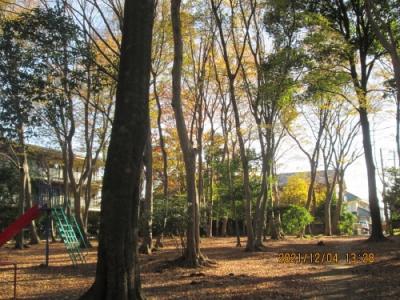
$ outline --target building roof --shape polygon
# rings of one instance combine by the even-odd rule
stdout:
[[[38,160],[53,161],[53,163],[60,162],[60,164],[63,160],[62,151],[55,149],[32,144],[28,144],[26,147],[28,158]],[[6,143],[0,142],[0,151],[3,151],[5,153],[10,153],[11,149],[10,150],[10,145]],[[79,165],[83,164],[85,159],[83,156],[75,155],[75,165]],[[104,165],[104,162],[98,158],[96,165],[98,167]],[[14,148],[18,149],[18,144],[13,144]]]
[[[354,194],[349,192],[345,192],[345,200],[348,201],[362,200],[362,199]]]
[[[288,182],[289,177],[296,176],[301,176],[307,179],[311,178],[310,177],[310,172],[291,172],[289,173],[282,173],[277,175],[278,179],[278,185],[281,186],[285,186]],[[317,171],[316,178],[316,183],[319,184],[325,184],[325,177],[324,170],[319,170],[321,171]],[[328,170],[328,177],[330,181],[332,181],[334,176],[334,170]]]

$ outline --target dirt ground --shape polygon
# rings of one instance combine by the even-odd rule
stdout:
[[[244,248],[235,248],[235,238],[215,238],[203,239],[201,244],[204,255],[218,263],[214,266],[197,269],[190,269],[173,266],[167,262],[179,257],[180,251],[174,240],[167,240],[165,247],[150,256],[141,255],[142,287],[147,299],[335,299],[400,299],[400,237],[392,238],[392,241],[379,244],[366,243],[364,238],[315,237],[311,239],[288,238],[282,241],[267,241],[265,251],[252,253],[244,252]],[[92,284],[95,272],[96,248],[91,249],[87,255],[87,264],[73,268],[62,243],[52,243],[50,247],[50,266],[46,268],[40,266],[44,260],[44,243],[24,250],[14,250],[11,245],[3,246],[0,250],[0,261],[14,261],[18,263],[18,276],[17,299],[76,299]],[[11,299],[13,290],[13,272],[11,267],[0,266],[0,299]],[[357,261],[353,264],[346,262],[346,253],[355,253],[356,257],[373,258],[373,263]],[[283,253],[296,253],[292,262],[282,259]],[[337,253],[337,261],[327,263],[326,258],[333,258]],[[314,256],[311,264],[311,252]],[[324,245],[317,245],[322,240]],[[322,263],[323,254],[325,258]]]

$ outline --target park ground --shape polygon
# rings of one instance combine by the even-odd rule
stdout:
[[[179,267],[170,262],[180,255],[179,244],[173,239],[167,239],[164,248],[149,256],[140,255],[143,291],[148,299],[344,299],[400,299],[400,236],[380,244],[367,243],[365,237],[317,237],[302,239],[289,237],[281,241],[267,241],[265,251],[250,253],[241,248],[235,248],[235,238],[210,238],[202,240],[203,253],[217,264],[208,267],[192,269]],[[62,243],[51,243],[50,267],[46,268],[40,266],[44,259],[44,244],[32,246],[24,250],[14,250],[10,244],[0,249],[0,261],[14,261],[18,263],[18,276],[17,299],[76,299],[92,284],[95,274],[96,246],[87,253],[87,264],[73,268]],[[307,257],[307,263],[279,263],[279,253],[293,253],[310,253],[338,253],[338,262],[333,264],[321,263],[310,263]],[[13,273],[11,268],[2,266],[0,270],[0,299],[12,299]],[[374,262],[366,264],[362,262],[347,265],[345,257],[346,252],[361,253],[374,253]]]

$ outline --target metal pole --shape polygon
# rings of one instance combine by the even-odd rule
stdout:
[[[46,210],[47,214],[46,225],[46,255],[46,259],[45,266],[48,267],[49,263],[49,238],[50,220],[50,210],[48,207]]]
[[[17,293],[16,295],[17,279],[17,265],[18,264],[14,263],[14,300],[16,300],[16,297]]]

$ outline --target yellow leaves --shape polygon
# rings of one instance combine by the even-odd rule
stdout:
[[[306,176],[302,174],[297,175],[289,176],[287,183],[283,188],[280,196],[281,198],[281,203],[284,204],[305,205],[307,199],[308,187],[308,181]]]
[[[289,127],[292,122],[298,117],[299,113],[293,105],[283,107],[281,114],[281,119],[282,123]]]

